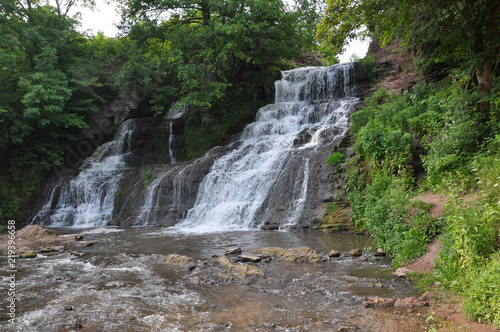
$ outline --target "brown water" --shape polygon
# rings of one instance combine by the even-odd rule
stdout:
[[[416,295],[408,281],[392,278],[388,257],[377,261],[368,254],[368,261],[362,262],[347,255],[320,263],[294,263],[281,261],[261,262],[256,265],[264,271],[264,275],[231,282],[223,280],[218,274],[218,268],[212,256],[221,256],[229,247],[240,246],[244,251],[265,246],[289,248],[307,246],[319,252],[329,252],[333,247],[343,253],[355,248],[369,248],[374,246],[368,237],[361,235],[248,231],[196,235],[173,233],[167,229],[151,228],[129,228],[124,230],[110,229],[120,232],[103,233],[101,229],[94,233],[84,234],[85,240],[104,240],[92,246],[80,249],[81,256],[72,255],[67,251],[49,256],[40,256],[34,259],[18,260],[17,301],[18,318],[15,326],[8,324],[6,314],[1,315],[0,330],[15,331],[280,331],[421,331],[425,323],[426,310],[409,312],[405,309],[382,309],[364,308],[362,301],[365,296],[403,297]],[[191,272],[185,267],[167,265],[162,261],[171,253],[188,255],[199,262]],[[58,233],[77,234],[73,229],[56,229]]]

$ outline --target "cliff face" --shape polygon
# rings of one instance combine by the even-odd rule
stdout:
[[[364,92],[364,97],[372,94],[383,86],[389,92],[398,94],[408,90],[414,85],[424,79],[420,74],[413,62],[415,56],[415,52],[406,52],[399,43],[393,43],[382,48],[377,40],[373,40],[370,44],[367,53],[368,56],[373,55],[375,61],[373,64],[378,72],[379,80]]]

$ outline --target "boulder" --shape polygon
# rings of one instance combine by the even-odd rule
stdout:
[[[252,265],[242,264],[238,264],[232,263],[230,259],[226,256],[221,256],[218,260],[219,265],[226,269],[218,275],[225,279],[242,279],[249,276],[259,276],[264,275],[264,271]]]
[[[248,262],[257,263],[261,261],[262,257],[263,256],[247,255],[239,255],[240,260],[243,262]]]
[[[410,270],[404,267],[400,267],[402,268],[398,268],[393,274],[393,276],[400,278],[406,277],[406,274],[411,271]]]
[[[318,262],[321,260],[321,256],[319,255],[313,250],[307,247],[301,247],[290,249],[285,249],[277,247],[262,247],[264,248],[254,249],[250,251],[253,253],[257,253],[265,255],[277,256],[287,261],[300,262]]]
[[[34,241],[39,240],[43,238],[53,238],[57,237],[57,235],[55,231],[39,225],[29,225],[21,229],[16,232],[16,239],[30,240]]]
[[[376,306],[387,307],[394,306],[395,302],[396,302],[396,298],[390,298],[372,297],[368,297],[363,301],[363,305],[366,307],[371,307]]]
[[[235,248],[230,248],[226,250],[226,254],[230,255],[231,254],[240,254],[242,253],[242,249],[239,247],[233,247]]]
[[[26,258],[36,258],[37,256],[36,252],[32,250],[22,254],[21,257]]]
[[[356,257],[358,257],[362,255],[362,250],[360,249],[354,249],[349,252],[351,256]]]
[[[376,253],[373,255],[378,256],[385,256],[386,254],[383,248],[377,248]]]
[[[329,254],[329,257],[340,257],[340,252],[338,250],[332,249]]]
[[[64,246],[53,246],[49,247],[45,247],[40,249],[40,252],[46,253],[49,252],[56,252],[60,251],[64,249]]]
[[[413,297],[408,297],[406,298],[401,298],[397,299],[393,306],[398,307],[413,308],[429,306],[429,302],[427,301],[423,301],[417,298]]]
[[[401,298],[391,298],[371,297],[367,297],[363,303],[365,307],[379,306],[386,307],[392,306],[396,307],[413,308],[428,306],[430,302],[417,298],[413,297]]]

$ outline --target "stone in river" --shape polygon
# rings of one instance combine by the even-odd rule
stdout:
[[[338,250],[332,249],[329,254],[329,257],[340,257],[340,252]]]
[[[191,262],[193,260],[188,256],[175,254],[171,254],[167,256],[165,260],[167,264],[178,265],[185,265]]]
[[[262,257],[261,256],[251,255],[239,255],[239,259],[240,258],[242,262],[251,262],[256,263],[260,261],[261,261]]]
[[[231,248],[226,250],[226,254],[240,254],[242,253],[242,249],[239,247],[233,247],[235,248]]]
[[[354,249],[350,251],[350,255],[354,257],[358,257],[362,255],[362,250],[360,249]]]

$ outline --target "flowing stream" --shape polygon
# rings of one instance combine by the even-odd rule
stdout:
[[[68,245],[64,252],[40,253],[33,259],[18,259],[16,278],[16,325],[7,323],[7,298],[0,300],[0,331],[40,331],[47,332],[80,330],[89,332],[108,331],[351,331],[409,332],[420,331],[426,316],[426,309],[365,308],[362,304],[364,296],[406,297],[415,293],[408,280],[393,278],[389,258],[374,259],[369,253],[365,262],[349,256],[348,251],[355,248],[366,248],[374,246],[368,237],[360,235],[283,232],[244,231],[202,234],[185,234],[166,228],[137,227],[133,228],[105,228],[76,231],[72,228],[56,229],[58,233],[70,236],[83,235],[84,241],[100,241],[91,246]],[[251,265],[263,270],[263,275],[232,280],[224,279],[224,269],[213,256],[223,256],[227,249],[239,245],[245,255],[255,248],[270,246],[289,248],[307,246],[321,253],[335,248],[343,253],[339,258],[327,259],[318,263],[298,263],[274,259]],[[194,260],[190,266],[168,265],[165,261],[166,255],[174,253],[188,255]],[[0,256],[1,267],[7,266],[7,257]],[[3,269],[1,275],[4,282],[8,275]]]

